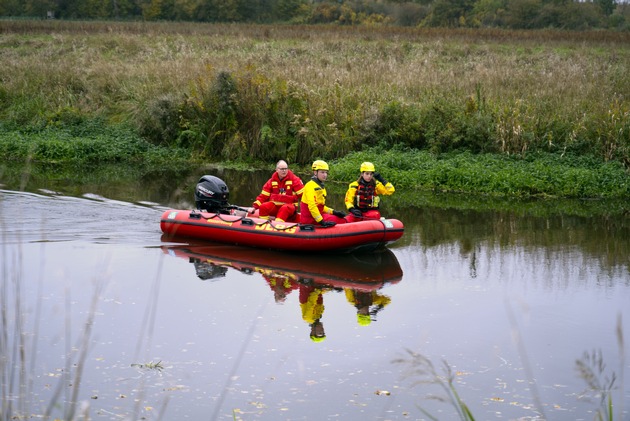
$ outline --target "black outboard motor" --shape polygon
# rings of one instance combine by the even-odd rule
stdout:
[[[197,209],[215,213],[229,213],[228,205],[229,189],[225,183],[219,177],[208,175],[203,175],[200,179],[195,189],[195,201]]]
[[[203,262],[197,259],[193,262],[195,269],[196,273],[199,279],[204,280],[211,280],[220,278],[225,277],[227,272],[228,268],[223,266],[217,265],[207,262]]]

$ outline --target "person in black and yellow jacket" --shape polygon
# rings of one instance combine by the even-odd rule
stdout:
[[[355,222],[365,220],[374,219],[378,220],[381,216],[379,209],[380,198],[379,195],[390,195],[394,193],[395,189],[391,183],[386,181],[380,174],[375,172],[375,168],[372,162],[363,162],[360,167],[361,174],[357,181],[350,183],[345,196],[345,204],[350,214],[347,216],[348,222]]]
[[[376,319],[376,314],[391,302],[391,298],[387,295],[381,294],[377,291],[363,291],[349,288],[345,288],[345,293],[347,301],[353,305],[357,310],[357,321],[359,325],[366,326]]]

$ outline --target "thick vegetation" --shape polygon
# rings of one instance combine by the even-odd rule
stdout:
[[[90,19],[164,21],[266,23],[306,23],[310,24],[333,23],[341,25],[389,25],[431,27],[448,27],[534,29],[559,28],[577,30],[604,28],[626,30],[630,28],[630,12],[627,2],[612,0],[575,1],[525,0],[468,0],[464,1],[446,0],[337,0],[333,1],[311,0],[116,0],[104,2],[100,0],[31,0],[24,2],[13,0],[0,0],[0,15],[18,17],[52,17],[64,19]]]
[[[163,149],[176,150],[175,156],[200,161],[274,162],[282,158],[304,166],[316,158],[338,160],[364,148],[372,152],[363,157],[378,161],[375,151],[396,150],[381,163],[396,170],[395,179],[401,186],[501,194],[579,196],[623,195],[628,193],[627,168],[630,163],[630,35],[609,32],[577,33],[544,31],[458,30],[297,26],[33,21],[29,22],[3,22],[4,35],[0,40],[0,81],[0,116],[4,159],[60,162],[68,158],[107,162],[135,161],[144,151],[164,160]],[[413,173],[406,172],[405,166],[414,163]]]
[[[368,150],[358,153],[350,154],[343,162],[335,163],[332,173],[335,179],[350,180],[358,177],[360,163],[367,160],[374,161],[378,168],[383,168],[387,175],[394,179],[398,188],[407,189],[418,188],[435,191],[474,192],[490,195],[499,195],[517,197],[540,196],[550,196],[571,198],[608,196],[613,197],[630,196],[630,184],[626,173],[621,164],[614,162],[603,164],[590,158],[578,157],[564,159],[552,154],[530,154],[525,159],[511,157],[507,159],[494,154],[449,153],[438,158],[426,151],[414,151],[396,150],[390,151]]]

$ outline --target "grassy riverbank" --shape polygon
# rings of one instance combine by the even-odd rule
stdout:
[[[261,167],[282,158],[305,168],[315,157],[335,163],[335,179],[355,179],[358,159],[372,159],[400,188],[522,196],[583,197],[627,197],[630,149],[630,34],[601,32],[576,34],[554,31],[428,30],[318,26],[210,25],[170,23],[53,22],[1,22],[0,57],[4,65],[0,69],[0,159],[29,162],[83,163],[124,162],[157,166],[196,164],[200,162],[238,162]]]
[[[473,154],[469,152],[453,152],[436,155],[428,151],[397,148],[387,150],[376,147],[359,152],[352,152],[342,158],[331,161],[331,182],[345,184],[357,177],[360,163],[367,160],[373,161],[379,171],[401,191],[424,191],[470,193],[499,197],[618,198],[630,197],[630,176],[621,163],[614,161],[605,162],[589,156],[562,155],[542,152],[529,154],[525,157],[490,154]],[[107,164],[120,164],[143,168],[148,172],[164,169],[173,170],[200,165],[205,161],[184,148],[171,148],[153,145],[126,129],[109,127],[90,133],[48,129],[38,133],[0,132],[0,149],[6,161],[27,163],[31,166],[54,164],[58,168],[82,168]],[[247,166],[262,168],[268,167],[270,163],[223,162],[224,166],[240,168]],[[308,165],[294,167],[300,174],[309,174]]]

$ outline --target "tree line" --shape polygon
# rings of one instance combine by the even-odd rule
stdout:
[[[555,28],[569,30],[605,29],[630,30],[630,5],[627,1],[603,0],[416,0],[409,1],[393,0],[355,0],[349,1],[293,0],[0,0],[0,16],[14,18],[43,18],[89,20],[118,20],[270,23],[364,25],[396,25],[400,26],[529,29],[544,29]]]

